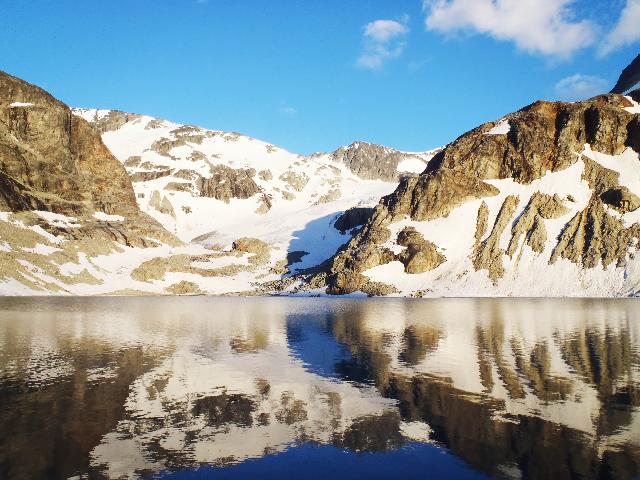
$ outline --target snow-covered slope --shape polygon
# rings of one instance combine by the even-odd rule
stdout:
[[[351,237],[351,230],[359,223],[347,222],[348,228],[339,231],[333,224],[349,208],[374,207],[380,197],[393,191],[397,184],[388,172],[391,166],[396,177],[423,170],[435,152],[407,153],[359,142],[339,150],[351,162],[349,167],[334,153],[305,156],[293,154],[273,145],[241,135],[181,125],[145,116],[113,111],[76,109],[74,114],[92,123],[101,131],[104,143],[124,165],[131,179],[138,206],[184,243],[176,246],[173,242],[144,246],[127,244],[126,239],[110,248],[70,255],[77,241],[68,238],[69,232],[82,231],[84,221],[73,216],[44,212],[39,216],[6,212],[2,220],[8,236],[21,241],[1,244],[13,261],[24,263],[25,273],[5,281],[2,286],[3,294],[27,294],[41,291],[78,294],[141,293],[208,293],[217,294],[277,290],[293,283],[287,277],[326,261]],[[117,228],[125,220],[120,216],[96,212],[92,219]],[[43,224],[33,227],[33,217]],[[59,259],[50,256],[57,248]],[[360,155],[365,159],[362,164],[356,163]],[[378,169],[380,164],[387,165],[382,173]],[[353,172],[354,166],[359,167],[359,176]],[[20,280],[28,274],[28,281]]]
[[[346,238],[336,238],[337,232],[327,228],[336,215],[350,207],[375,205],[381,196],[390,193],[395,187],[396,181],[364,180],[353,174],[345,165],[334,160],[330,154],[318,154],[307,157],[294,154],[275,146],[240,134],[215,131],[177,124],[144,116],[138,116],[116,129],[103,133],[103,142],[125,166],[131,177],[140,207],[185,242],[193,241],[229,246],[233,240],[245,236],[260,238],[284,252],[299,232],[303,235],[305,228],[313,228],[316,243],[330,243],[331,247],[304,245],[308,248],[322,247],[324,259],[336,251],[329,251]],[[414,155],[407,155],[406,170],[424,170],[428,159]],[[93,110],[76,110],[75,112],[90,121],[119,113]],[[216,181],[209,189],[215,192],[206,192],[206,179]],[[316,234],[323,229],[331,238]],[[229,190],[224,189],[226,183],[231,184]]]

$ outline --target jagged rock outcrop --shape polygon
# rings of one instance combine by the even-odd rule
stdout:
[[[334,227],[338,230],[343,233],[356,227],[364,225],[372,216],[374,209],[366,207],[354,207],[347,210],[338,217],[334,223]]]
[[[626,187],[624,186],[617,186],[607,190],[600,195],[601,200],[606,204],[612,207],[620,213],[628,213],[640,208],[640,198]]]
[[[555,219],[560,217],[569,211],[557,195],[551,196],[537,191],[530,199],[522,213],[513,225],[511,231],[512,235],[507,252],[510,257],[514,255],[520,244],[520,238],[524,235],[525,241],[534,252],[542,253],[547,239],[547,233],[544,224],[544,220]]]
[[[279,179],[289,186],[291,188],[297,192],[301,192],[309,182],[309,176],[301,172],[297,172],[290,170],[280,175]]]
[[[21,208],[15,197],[21,192],[29,205],[61,213],[76,214],[87,214],[95,210],[111,214],[130,214],[138,211],[131,183],[123,166],[111,154],[103,144],[97,131],[85,121],[73,115],[68,107],[41,89],[0,71],[0,168],[5,186],[0,192],[1,202],[12,208]]]
[[[73,114],[68,107],[43,90],[13,76],[0,71],[0,284],[13,283],[33,292],[68,292],[77,285],[102,287],[104,270],[96,267],[92,260],[96,256],[122,253],[124,247],[144,249],[162,244],[177,246],[180,242],[153,219],[139,210],[130,179],[123,166],[103,144],[99,131],[85,120]],[[104,129],[111,122],[118,122],[117,115],[101,119]]]
[[[268,244],[260,239],[248,237],[243,237],[234,241],[232,245],[232,251],[243,254],[247,253],[252,255],[249,259],[249,263],[253,265],[261,265],[267,263],[270,258],[270,248]]]
[[[585,209],[575,215],[563,230],[553,251],[550,262],[554,263],[561,257],[569,260],[586,268],[594,268],[600,265],[605,268],[615,262],[616,266],[621,267],[625,265],[629,247],[636,245],[640,237],[640,224],[635,224],[625,229],[624,222],[608,213],[605,209],[603,203],[598,197],[594,196]]]
[[[473,254],[473,263],[476,270],[487,269],[490,277],[494,282],[504,274],[504,269],[502,261],[503,252],[499,245],[499,241],[519,202],[519,197],[511,195],[504,200],[489,236],[483,241],[477,245]]]
[[[455,208],[470,200],[497,195],[498,189],[484,182],[471,172],[443,169],[432,174],[403,180],[394,193],[382,200],[392,221],[408,216],[415,220],[428,220],[440,217],[445,217]]]
[[[404,153],[390,148],[365,142],[355,142],[347,146],[339,148],[331,154],[335,161],[343,163],[356,175],[364,179],[392,181],[399,179],[400,173],[398,167],[402,161],[407,159],[424,160],[417,155]]]
[[[261,192],[260,188],[253,179],[256,173],[254,169],[234,169],[224,165],[216,165],[211,168],[211,177],[207,178],[201,177],[197,180],[197,186],[201,196],[205,197],[214,198],[229,203],[231,198],[247,199]]]
[[[94,112],[90,120],[87,120],[98,129],[100,133],[104,133],[114,131],[118,129],[128,122],[139,119],[143,116],[140,115],[116,110],[98,111],[100,110]]]
[[[404,265],[404,269],[406,273],[413,274],[423,273],[435,269],[446,260],[446,257],[439,252],[436,245],[424,239],[424,237],[412,227],[406,227],[398,234],[397,241],[398,245],[405,247],[404,251],[397,255],[397,259]]]
[[[475,234],[474,235],[475,243],[478,244],[485,234],[487,229],[488,221],[488,217],[489,213],[487,205],[485,201],[482,201],[477,213],[476,226]]]

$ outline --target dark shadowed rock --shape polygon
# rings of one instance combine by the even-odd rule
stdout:
[[[337,218],[333,226],[342,233],[343,233],[354,228],[365,224],[372,216],[374,209],[366,207],[354,207],[347,210]]]
[[[611,93],[623,94],[637,85],[640,81],[640,55],[638,55],[622,72],[615,86],[611,91]]]
[[[206,197],[215,198],[228,203],[231,198],[247,199],[261,192],[261,190],[253,179],[256,172],[252,169],[233,169],[224,165],[216,165],[211,168],[211,178],[206,178],[200,177],[197,182],[197,186],[200,191],[201,196]]]

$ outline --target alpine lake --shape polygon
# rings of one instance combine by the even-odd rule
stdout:
[[[198,479],[432,479],[439,478],[626,479],[640,476],[640,304],[637,300],[569,299],[436,299],[153,297],[0,297],[0,479],[137,478]]]

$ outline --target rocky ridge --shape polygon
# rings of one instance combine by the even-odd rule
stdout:
[[[609,93],[579,103],[537,102],[496,122],[486,123],[460,137],[435,156],[425,171],[417,177],[402,180],[395,192],[381,200],[369,222],[333,259],[328,276],[328,292],[339,294],[357,291],[379,291],[381,282],[391,291],[416,295],[430,294],[447,295],[457,291],[496,294],[588,294],[608,287],[617,294],[629,294],[638,290],[639,280],[635,257],[639,237],[636,193],[640,193],[639,157],[640,143],[640,107],[629,97]],[[409,270],[399,270],[407,246],[394,233],[408,228],[419,232],[447,257],[447,261],[435,262],[433,274],[409,277]],[[531,268],[548,277],[557,276],[557,282],[532,282]],[[450,237],[466,236],[465,243]]]
[[[78,265],[83,256],[115,253],[127,247],[143,248],[179,244],[178,239],[163,228],[154,220],[139,210],[131,184],[125,169],[103,144],[99,134],[90,124],[74,115],[68,107],[41,89],[0,71],[0,231],[0,277],[11,284],[24,286],[28,289],[62,293],[71,290],[78,284],[96,285],[102,281],[86,268],[61,268],[61,265]]]

